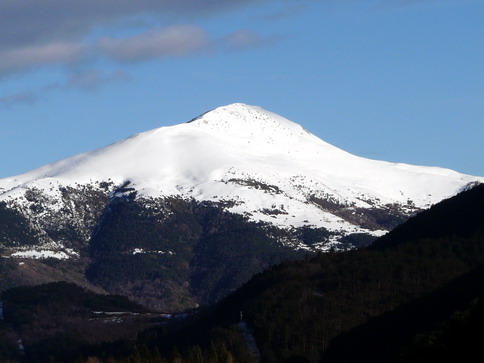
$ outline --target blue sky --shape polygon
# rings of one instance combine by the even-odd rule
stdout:
[[[0,177],[15,175],[56,160],[99,147],[148,129],[184,122],[210,109],[235,102],[257,105],[291,119],[326,141],[354,154],[374,159],[444,167],[475,175],[484,176],[484,7],[481,0],[210,0],[43,0],[0,0]]]

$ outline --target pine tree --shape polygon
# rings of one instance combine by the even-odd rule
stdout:
[[[191,363],[203,363],[203,354],[201,349],[199,345],[191,346],[188,352],[188,361]]]
[[[177,347],[178,346],[173,346],[171,351],[170,354],[170,362],[173,363],[182,363],[183,361],[182,357]]]
[[[217,355],[217,350],[212,340],[208,353],[207,362],[210,363],[219,363],[218,354]]]
[[[151,354],[152,362],[155,363],[162,363],[164,362],[163,358],[162,358],[159,350],[158,347],[156,347],[152,350]]]

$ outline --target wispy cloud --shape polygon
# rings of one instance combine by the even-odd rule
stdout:
[[[253,3],[265,2],[270,0],[135,0],[21,0],[17,1],[0,0],[0,78],[9,74],[23,72],[50,65],[64,65],[68,66],[87,59],[94,60],[101,56],[120,62],[134,62],[158,58],[184,56],[205,50],[213,46],[206,31],[198,26],[188,25],[180,25],[151,28],[137,35],[125,37],[105,37],[101,39],[92,38],[92,30],[102,27],[107,28],[121,26],[124,20],[148,14],[158,19],[158,25],[172,21],[189,20],[226,9]],[[244,43],[243,39],[234,39],[234,46]],[[246,37],[245,42],[251,41]]]
[[[9,95],[0,96],[0,106],[10,107],[11,106],[22,103],[33,103],[37,98],[33,94],[26,92],[19,92],[21,93],[17,93]]]
[[[68,64],[77,61],[87,53],[87,45],[75,42],[71,43],[65,42],[53,42],[48,44],[22,47],[0,52],[0,75],[17,71],[24,70],[43,65],[56,64]]]
[[[394,7],[405,7],[419,4],[432,3],[437,3],[440,1],[436,0],[379,0],[379,2],[375,6],[384,9],[386,9]],[[461,1],[463,0],[454,0],[456,2]]]
[[[209,34],[203,29],[197,26],[185,25],[179,25],[160,28],[149,29],[138,34],[127,37],[116,38],[112,37],[104,37],[89,43],[79,41],[63,42],[52,42],[40,45],[27,46],[6,50],[0,50],[0,78],[11,73],[26,71],[44,66],[55,65],[72,66],[89,60],[93,61],[101,57],[117,62],[126,63],[137,62],[160,58],[186,56],[205,52],[209,50],[239,50],[270,45],[278,41],[281,37],[263,35],[247,29],[240,29],[226,36],[222,36],[218,41],[211,40]]]
[[[74,90],[92,91],[110,84],[120,82],[128,82],[132,80],[131,76],[125,70],[116,70],[108,72],[98,69],[88,69],[81,71],[76,71],[69,74],[64,81],[60,82],[47,84],[36,89],[31,89],[27,91],[9,94],[0,95],[0,107],[9,107],[20,104],[31,104],[53,92],[60,91],[62,92]]]
[[[149,13],[163,17],[198,17],[232,7],[266,1],[268,0],[212,0],[208,1],[192,0],[57,0],[0,0],[0,23],[2,27],[0,38],[0,49],[16,47],[48,42],[54,40],[68,40],[82,36],[91,29],[97,26],[109,24],[120,19]]]
[[[92,69],[82,72],[78,72],[71,74],[67,81],[61,86],[58,88],[71,89],[80,89],[89,90],[96,89],[102,86],[115,82],[125,82],[131,80],[131,76],[126,72],[122,70],[116,70],[112,72],[105,72],[101,70],[97,69]]]
[[[255,32],[248,29],[240,29],[226,36],[223,40],[224,45],[233,50],[238,50],[257,47],[266,46],[275,43],[282,38],[279,36],[266,36]]]
[[[259,18],[262,20],[269,21],[277,21],[288,18],[292,17],[300,13],[308,7],[308,1],[304,0],[295,4],[291,6],[286,6],[279,10],[263,16]]]
[[[202,50],[210,46],[207,33],[201,28],[194,26],[172,26],[170,27],[153,29],[143,33],[131,37],[118,39],[112,38],[103,38],[98,43],[98,47],[101,52],[118,61],[129,62],[139,61],[156,58],[175,56],[182,56]]]
[[[43,66],[56,65],[70,66],[88,60],[94,60],[102,56],[118,62],[133,62],[147,60],[155,58],[183,56],[208,49],[211,45],[207,34],[203,29],[193,26],[173,26],[162,28],[151,29],[137,35],[123,38],[115,38],[105,37],[90,44],[78,41],[66,42],[52,42],[40,45],[27,46],[0,51],[0,77],[13,73],[26,71]]]
[[[182,19],[189,20],[239,6],[269,2],[274,0],[212,0],[208,1],[192,0],[44,0],[0,0],[0,77],[13,73],[24,72],[44,66],[55,65],[69,66],[87,59],[96,59],[101,56],[120,62],[136,62],[158,58],[184,56],[218,47],[231,50],[240,50],[270,45],[280,39],[246,29],[240,29],[227,36],[219,34],[208,35],[206,31],[198,26],[182,25],[159,27],[159,24]],[[105,37],[101,39],[89,38],[93,29],[119,26],[124,20],[142,16],[148,14],[159,20],[157,28],[152,28],[133,36],[123,37]],[[293,15],[305,9],[312,0],[288,0],[277,3],[278,10],[266,18],[276,20]],[[376,0],[382,4],[397,4],[404,5],[416,3],[436,1],[437,0]],[[217,42],[210,41],[211,38],[222,40]]]

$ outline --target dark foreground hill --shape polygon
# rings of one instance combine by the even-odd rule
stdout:
[[[170,361],[205,362],[254,361],[260,353],[263,362],[276,362],[361,361],[360,356],[369,361],[411,361],[420,356],[437,357],[453,354],[461,349],[471,352],[479,348],[472,336],[475,328],[483,325],[482,303],[484,280],[484,186],[477,186],[435,206],[425,213],[419,214],[386,236],[367,249],[323,254],[304,261],[285,262],[255,276],[247,283],[216,305],[183,319],[174,319],[165,325],[151,328],[139,334],[136,340],[85,347],[78,351],[80,361],[86,361],[88,357],[121,361],[163,361],[161,356]]]
[[[65,360],[72,361],[82,346],[104,342],[110,342],[122,339],[134,339],[137,333],[146,327],[147,320],[146,309],[122,296],[110,295],[101,295],[90,292],[74,284],[65,282],[57,282],[31,287],[18,287],[10,289],[2,293],[1,298],[2,312],[0,322],[0,361],[17,360],[31,362],[46,361],[51,357],[61,357]]]
[[[360,362],[364,361],[383,362],[399,361],[404,362],[414,362],[419,359],[435,361],[442,360],[468,361],[479,355],[482,324],[484,323],[484,265],[481,266],[453,280],[442,287],[418,299],[371,319],[367,322],[350,330],[334,339],[323,356],[323,362]]]

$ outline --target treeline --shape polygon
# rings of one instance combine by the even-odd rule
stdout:
[[[235,326],[223,328],[222,327],[210,328],[203,332],[188,332],[185,327],[183,336],[178,329],[173,327],[168,329],[169,333],[154,334],[151,330],[149,339],[144,332],[135,344],[131,346],[127,355],[126,352],[126,345],[112,344],[101,347],[91,347],[80,354],[77,359],[78,362],[96,362],[163,363],[180,363],[184,362],[197,363],[220,363],[251,362],[255,360],[250,354],[240,333]],[[153,344],[156,340],[158,344]]]

